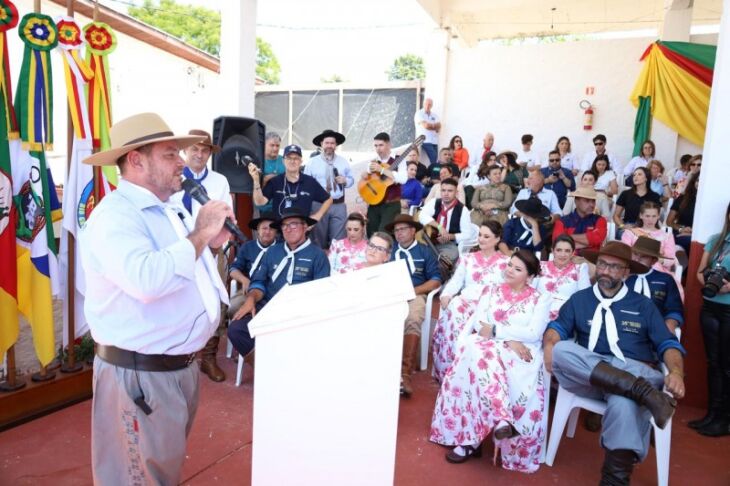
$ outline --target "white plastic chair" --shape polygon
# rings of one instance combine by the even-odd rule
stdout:
[[[242,375],[244,363],[244,357],[237,353],[238,354],[237,365],[237,370],[235,384],[236,387],[240,386],[242,379]],[[230,339],[227,340],[226,355],[227,358],[232,358],[235,351],[231,342]],[[232,278],[230,286],[230,296],[231,298],[237,293],[238,289],[238,282]]]
[[[423,320],[421,330],[420,353],[421,357],[420,362],[420,370],[422,371],[427,369],[428,365],[428,360],[430,349],[432,311],[433,301],[436,294],[440,292],[442,287],[440,286],[427,294],[424,322]]]
[[[601,415],[605,414],[607,403],[601,400],[582,397],[568,391],[562,387],[559,387],[555,406],[545,462],[548,466],[552,466],[556,455],[559,444],[567,423],[568,429],[566,435],[570,438],[574,437],[580,410],[584,409]],[[663,430],[658,428],[652,417],[651,422],[654,434],[657,465],[657,486],[668,486],[672,420],[670,419]],[[677,338],[681,338],[681,329],[677,328],[676,332]],[[667,374],[666,367],[662,364],[663,372]]]
[[[479,227],[475,224],[471,222],[471,229],[473,237],[466,240],[462,240],[458,245],[458,250],[460,255],[468,252],[472,248],[478,245],[478,241]]]

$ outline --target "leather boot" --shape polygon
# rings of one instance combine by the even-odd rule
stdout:
[[[201,352],[200,371],[207,375],[213,382],[220,382],[224,381],[226,377],[224,372],[218,365],[216,361],[216,357],[219,341],[219,336],[214,336],[210,338]]]
[[[401,395],[407,398],[413,393],[411,378],[418,348],[420,341],[420,337],[413,334],[408,334],[404,335],[401,377]]]
[[[658,428],[663,429],[674,414],[676,407],[676,400],[672,397],[655,388],[644,377],[637,377],[625,371],[612,366],[605,362],[601,362],[592,370],[589,380],[590,384],[608,393],[626,397],[647,408],[651,413]]]
[[[698,432],[703,435],[711,437],[717,437],[730,435],[730,372],[723,371],[721,400],[720,405],[712,421],[703,427],[698,428]]]
[[[707,372],[708,394],[708,410],[705,416],[699,419],[693,420],[688,422],[688,427],[698,430],[706,427],[721,417],[722,405],[722,393],[723,385],[722,373],[717,366],[713,366],[709,364]]]
[[[636,455],[633,451],[629,450],[615,449],[617,450],[606,450],[604,461],[601,472],[602,474],[599,486],[628,486],[630,483],[630,479],[634,466],[638,459]]]

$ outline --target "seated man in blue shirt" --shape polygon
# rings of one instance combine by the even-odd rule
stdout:
[[[259,207],[271,202],[273,212],[279,217],[292,208],[298,208],[301,212],[315,220],[315,223],[320,220],[333,203],[331,196],[313,177],[300,172],[302,161],[302,152],[300,147],[296,145],[288,145],[284,150],[285,173],[274,177],[262,188],[260,181],[260,170],[252,162],[248,167],[249,173],[253,180],[253,202]],[[312,202],[323,203],[316,212],[312,213]]]
[[[663,429],[674,413],[677,399],[684,396],[683,349],[676,337],[669,331],[655,305],[647,298],[631,290],[623,281],[631,273],[645,273],[647,268],[632,260],[631,249],[622,242],[610,241],[599,252],[586,251],[583,256],[596,265],[596,285],[574,294],[561,308],[557,319],[550,323],[543,339],[545,368],[554,374],[562,387],[577,395],[607,401],[607,406],[602,423],[601,444],[605,451],[601,484],[628,485],[634,465],[645,458],[648,451],[652,416],[657,426]],[[666,377],[654,366],[658,358],[663,360],[670,371]],[[663,384],[673,397],[660,391]]]
[[[413,393],[411,378],[420,342],[421,326],[425,317],[427,294],[441,285],[441,278],[439,270],[437,257],[430,248],[416,241],[415,234],[424,227],[409,215],[400,214],[385,227],[387,231],[393,233],[397,242],[393,249],[392,260],[405,259],[407,264],[416,295],[415,299],[408,302],[409,312],[405,322],[401,377],[401,395],[408,397]]]
[[[568,192],[574,190],[576,186],[572,170],[561,167],[561,157],[559,151],[554,150],[549,153],[548,163],[548,167],[542,168],[541,172],[545,178],[544,183],[545,188],[554,192],[557,197],[559,205],[561,209],[565,206]]]
[[[504,226],[502,240],[510,249],[521,248],[533,252],[542,250],[545,244],[545,240],[549,237],[545,222],[550,220],[550,211],[536,196],[515,202],[515,206],[519,212],[520,216],[509,219]]]
[[[249,323],[258,311],[280,290],[287,284],[292,285],[328,277],[330,273],[330,268],[326,253],[306,238],[306,228],[317,223],[298,208],[293,207],[286,210],[279,221],[272,224],[273,228],[282,231],[283,241],[275,244],[267,250],[259,266],[252,276],[246,299],[243,304],[233,317],[228,329],[229,340],[240,355],[245,357],[254,350],[255,342],[248,330]]]
[[[664,319],[665,323],[672,334],[683,324],[683,305],[681,296],[674,277],[668,273],[652,269],[653,265],[662,257],[660,251],[660,242],[648,237],[640,236],[632,248],[633,260],[649,268],[648,272],[630,275],[625,284],[638,293],[650,298],[654,303]]]
[[[272,225],[279,220],[272,212],[268,212],[248,222],[248,226],[252,231],[256,231],[256,239],[250,240],[243,244],[237,251],[235,261],[229,266],[229,276],[239,283],[239,291],[231,298],[228,310],[228,318],[233,317],[242,305],[246,297],[252,277],[261,263],[266,252],[276,241],[277,231]]]

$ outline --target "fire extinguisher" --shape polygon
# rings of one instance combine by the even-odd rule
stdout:
[[[583,129],[588,131],[593,129],[593,117],[594,111],[593,107],[590,102],[586,100],[582,100],[579,104],[580,108],[584,109],[584,122]]]

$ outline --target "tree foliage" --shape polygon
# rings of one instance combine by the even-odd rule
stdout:
[[[220,41],[221,17],[219,12],[203,7],[176,3],[175,0],[145,0],[141,6],[129,6],[128,11],[129,16],[136,18],[216,57],[220,55]],[[281,70],[279,63],[270,44],[257,37],[256,42],[256,75],[268,83],[278,83]]]
[[[425,79],[426,74],[424,61],[421,57],[413,54],[405,54],[395,59],[387,72],[389,81],[398,80],[412,80]]]
[[[320,77],[320,81],[324,83],[334,83],[345,82],[346,80],[340,75],[336,73],[326,77],[324,76]]]

